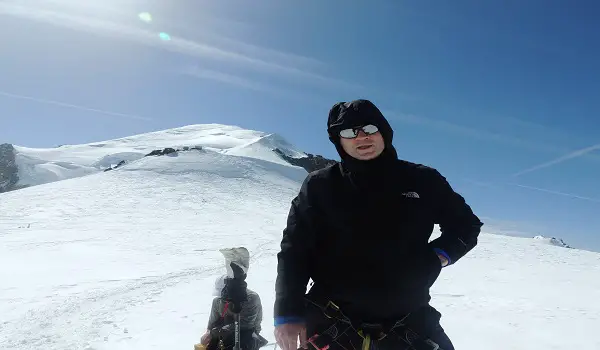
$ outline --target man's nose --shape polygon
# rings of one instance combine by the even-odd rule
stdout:
[[[366,134],[363,130],[359,130],[357,136],[357,138],[366,138],[370,136],[371,135]]]

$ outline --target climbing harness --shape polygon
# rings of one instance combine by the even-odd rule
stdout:
[[[442,350],[439,345],[429,339],[421,337],[404,322],[411,314],[410,313],[398,320],[392,323],[370,323],[362,322],[358,323],[354,322],[346,315],[342,311],[339,306],[332,301],[328,301],[324,307],[308,299],[306,299],[312,304],[319,308],[326,317],[338,321],[333,324],[321,334],[315,334],[308,340],[310,344],[318,350],[328,350],[331,343],[338,341],[342,335],[352,329],[359,335],[362,340],[361,350],[370,350],[375,341],[382,341],[392,333],[396,335],[409,346],[406,350]],[[338,327],[340,322],[344,326]]]

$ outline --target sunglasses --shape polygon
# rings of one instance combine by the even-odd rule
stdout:
[[[352,128],[344,129],[339,132],[339,135],[343,138],[350,139],[355,138],[357,137],[360,130],[361,130],[367,135],[371,135],[376,133],[380,130],[374,125],[370,124],[359,127],[356,127]]]

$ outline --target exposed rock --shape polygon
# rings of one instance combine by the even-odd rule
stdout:
[[[552,245],[567,248],[573,248],[564,242],[561,238],[549,237],[545,237],[541,235],[539,235],[534,237],[534,239],[540,241],[544,241],[549,244]]]
[[[110,171],[118,168],[122,166],[126,163],[124,160],[121,160],[116,166],[112,167],[110,167],[104,170],[106,173],[106,171]]]
[[[298,158],[289,157],[283,152],[277,148],[273,150],[275,152],[290,164],[304,168],[309,173],[326,167],[333,164],[338,163],[334,160],[328,159],[323,157],[319,155],[315,155],[308,153],[306,157]]]
[[[153,151],[146,155],[146,157],[151,156],[159,156],[163,155],[163,154],[162,150],[153,150]]]
[[[169,148],[165,148],[162,150],[154,150],[145,156],[145,157],[152,156],[161,156],[175,153],[179,152],[195,150],[200,151],[202,150],[202,146],[196,146],[192,147],[186,146],[181,149]]]
[[[18,170],[15,159],[15,152],[14,147],[10,144],[0,144],[0,193],[5,192],[11,191],[19,188],[23,188],[25,186],[17,186],[19,179],[18,174]]]
[[[146,157],[151,156],[161,156],[169,154],[175,153],[178,151],[173,148],[165,148],[162,150],[154,150],[148,154],[147,153]]]

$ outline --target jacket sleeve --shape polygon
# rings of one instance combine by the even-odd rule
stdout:
[[[260,333],[262,330],[262,324],[263,316],[262,305],[260,297],[257,295],[255,303],[255,306],[257,309],[254,329],[255,329],[256,333]]]
[[[217,322],[221,316],[219,312],[220,299],[217,297],[215,298],[214,298],[212,303],[211,310],[209,318],[207,325],[207,330],[209,330],[215,327],[217,323]]]
[[[261,331],[262,313],[262,306],[260,296],[256,293],[252,291],[248,293],[248,297],[247,301],[243,302],[243,305],[240,316],[240,324],[242,329],[247,330],[249,329],[254,330],[258,333]]]
[[[465,255],[477,245],[479,233],[483,224],[473,212],[471,208],[460,194],[456,193],[444,177],[436,170],[434,170],[433,179],[433,186],[436,204],[435,219],[440,228],[441,236],[429,243],[437,252],[446,256],[449,260],[449,264],[453,264]]]
[[[309,267],[314,246],[315,236],[315,211],[314,202],[311,198],[314,187],[314,179],[309,175],[305,180],[298,194],[292,201],[280,246],[280,250],[277,255],[278,263],[277,267],[276,290],[274,309],[275,325],[283,323],[291,323],[301,321],[304,314],[304,297],[309,279]]]

